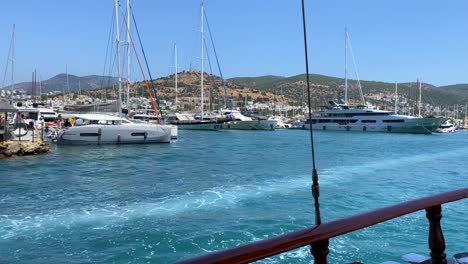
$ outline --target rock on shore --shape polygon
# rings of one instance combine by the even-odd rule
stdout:
[[[46,153],[49,151],[49,146],[47,142],[26,142],[10,141],[5,142],[0,142],[0,158],[19,156],[36,155]]]

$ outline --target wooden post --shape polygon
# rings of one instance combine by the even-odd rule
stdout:
[[[314,257],[314,264],[327,264],[327,256],[329,252],[328,246],[329,244],[329,240],[328,239],[312,244],[311,245],[311,252]]]
[[[440,221],[442,217],[441,210],[442,210],[441,205],[437,205],[426,209],[426,216],[428,219],[430,224],[429,229],[429,238],[428,242],[431,253],[430,253],[432,264],[447,264],[446,256],[445,251],[446,246],[441,226]]]

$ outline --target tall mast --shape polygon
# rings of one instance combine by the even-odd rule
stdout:
[[[421,115],[421,83],[418,79],[419,96],[418,97],[418,117],[422,116]]]
[[[67,64],[66,67],[66,71],[67,85],[67,93],[68,93],[67,98],[68,100],[68,96],[70,95],[70,88],[69,77],[67,68]]]
[[[80,79],[78,84],[79,88],[78,86],[79,89],[78,94],[79,99],[81,96],[81,90]]]
[[[31,89],[31,93],[33,101],[33,103],[37,102],[35,100],[35,71],[33,71],[32,74]]]
[[[39,100],[42,101],[42,77],[40,73],[39,89]]]
[[[465,107],[464,121],[464,125],[466,128],[467,124],[467,108],[468,104],[466,102]]]
[[[345,97],[344,102],[346,106],[348,103],[348,88],[347,71],[347,40],[348,36],[347,32],[347,28],[345,26],[345,88],[344,95]]]
[[[11,71],[12,69],[11,76],[11,96],[13,100],[14,94],[14,71],[15,53],[15,24],[13,24],[12,39],[12,51],[10,61],[11,59]]]
[[[119,5],[118,0],[115,0],[115,9],[116,29],[116,46],[117,58],[118,78],[118,101],[117,106],[119,114],[119,116],[121,116],[122,110],[122,104],[121,106],[122,100],[122,87],[121,66],[120,44],[119,25]]]
[[[126,40],[127,48],[127,79],[126,98],[126,102],[127,108],[129,107],[130,87],[130,72],[131,60],[131,56],[130,52],[131,52],[130,46],[131,46],[130,26],[130,0],[127,0],[127,25],[127,42]]]
[[[62,91],[64,104],[65,104],[67,100],[66,99],[65,87],[63,85],[62,87]],[[68,76],[67,63],[66,65],[66,80],[68,86]]]
[[[175,110],[177,110],[177,105],[178,97],[177,99],[178,87],[178,75],[177,58],[177,47],[175,43],[174,46],[174,58],[175,76]]]
[[[394,110],[395,114],[397,114],[398,102],[398,91],[397,82],[395,82],[395,105]]]
[[[33,79],[34,83],[34,102],[36,102],[37,98],[37,72],[35,68],[34,73],[34,81]]]
[[[201,37],[200,35],[201,41],[201,120],[203,120],[204,100],[204,85],[203,81],[204,77],[203,71],[204,51],[204,33],[203,29],[204,21],[204,13],[203,0],[201,2],[200,15],[201,13]]]

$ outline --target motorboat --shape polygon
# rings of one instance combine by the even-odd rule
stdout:
[[[220,129],[222,124],[215,119],[207,119],[205,118],[201,119],[197,119],[193,116],[189,114],[178,113],[174,113],[166,116],[164,121],[168,124],[177,126],[180,130],[208,130],[215,131]]]
[[[244,115],[238,110],[230,109],[225,110],[221,110],[222,115],[217,119],[223,122],[220,126],[220,129],[229,130],[275,130],[277,126],[278,120],[259,119],[255,119],[252,117],[248,117]]]
[[[456,128],[456,127],[452,122],[450,119],[448,119],[438,127],[435,131],[437,133],[451,133],[455,132]]]

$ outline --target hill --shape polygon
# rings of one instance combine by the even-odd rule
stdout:
[[[244,77],[232,78],[225,81],[226,90],[233,106],[243,106],[248,102],[286,104],[299,106],[307,101],[306,78],[305,74],[288,77],[276,76]],[[438,106],[452,106],[456,104],[464,105],[468,100],[468,84],[460,84],[438,87],[423,82],[422,87],[422,102],[430,108]],[[73,75],[68,75],[70,90],[77,91],[79,82],[84,94],[93,97],[112,99],[117,99],[117,79],[112,77],[104,77],[93,75],[80,77]],[[312,91],[311,100],[314,108],[324,105],[330,100],[343,97],[344,79],[317,74],[311,74],[310,78]],[[183,71],[178,74],[178,96],[179,108],[194,109],[200,102],[200,72],[194,71]],[[360,82],[365,100],[384,109],[393,109],[395,84],[391,83],[364,80]],[[204,73],[205,101],[206,107],[216,108],[218,104],[224,107],[226,106],[224,89],[222,81],[219,76]],[[150,81],[151,86],[156,90],[159,99],[171,102],[175,101],[174,74]],[[418,96],[418,90],[415,82],[398,83],[398,91],[399,101],[402,107],[410,108],[415,106]],[[68,90],[66,74],[60,74],[43,82],[43,92]],[[350,104],[361,104],[357,80],[348,80],[348,96]],[[142,81],[131,84],[131,96],[148,96],[146,86]],[[31,91],[31,83],[22,83],[14,86],[25,91]]]
[[[79,77],[79,76],[68,74],[68,86],[67,83],[67,74],[61,73],[47,80],[42,81],[42,92],[44,93],[56,91],[66,91],[64,92],[73,91],[77,91],[81,88],[82,91],[93,90],[114,85],[117,83],[117,78],[113,77],[105,76],[91,75]],[[14,89],[16,90],[20,90],[29,94],[31,93],[32,89],[32,82],[24,82],[15,84]],[[12,86],[8,86],[3,88],[5,90],[10,90]],[[39,81],[37,84],[39,90]]]
[[[306,75],[303,74],[285,78],[266,78],[266,76],[243,78],[233,78],[229,80],[236,84],[263,91],[268,91],[286,96],[295,100],[301,100],[305,97]],[[461,84],[449,86],[439,87],[430,84],[422,83],[422,101],[434,105],[443,105],[464,104],[468,99],[468,84]],[[326,104],[327,101],[340,97],[343,98],[344,84],[345,79],[316,74],[309,74],[312,91],[312,101],[315,106]],[[368,81],[364,80],[360,81],[365,99],[375,104],[383,106],[390,106],[393,97],[394,99],[395,84],[376,81]],[[405,98],[410,102],[414,103],[417,99],[418,93],[415,82],[398,83],[398,95]],[[357,80],[348,80],[348,97],[352,103],[360,103],[360,97]]]

